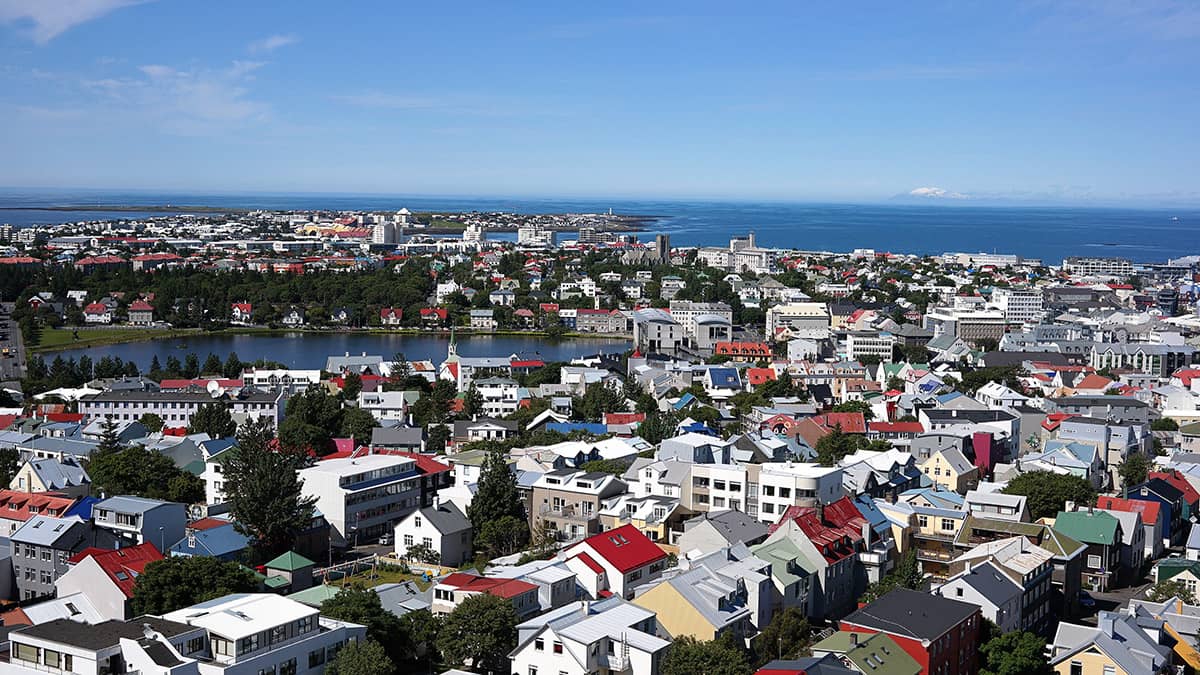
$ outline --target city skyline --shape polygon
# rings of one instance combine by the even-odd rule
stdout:
[[[246,192],[581,196],[848,201],[914,200],[952,203],[1195,204],[1195,139],[1187,124],[1200,100],[1192,83],[1200,26],[1200,12],[1183,3],[1018,3],[1011,7],[863,6],[854,8],[763,6],[751,17],[714,4],[664,5],[647,17],[635,5],[577,8],[552,6],[474,7],[465,17],[442,14],[435,8],[377,6],[333,17],[318,3],[295,3],[284,16],[269,8],[119,0],[43,3],[9,0],[0,4],[0,107],[7,119],[0,144],[15,161],[0,170],[0,186]]]

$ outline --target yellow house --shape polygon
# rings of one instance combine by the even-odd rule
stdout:
[[[976,487],[979,481],[979,470],[963,454],[959,449],[951,447],[940,450],[919,465],[920,469],[937,486],[962,494]]]
[[[1099,647],[1093,644],[1083,651],[1052,665],[1057,675],[1135,675],[1127,670],[1121,668],[1116,661],[1107,654]]]
[[[750,630],[750,613],[745,600],[745,588],[742,584],[734,585],[702,568],[696,568],[662,581],[652,588],[635,596],[631,602],[656,613],[658,621],[669,634],[676,638],[687,635],[702,641],[708,641],[730,632],[738,642],[745,640]]]
[[[34,458],[24,463],[10,481],[9,489],[25,492],[55,492],[68,497],[82,498],[90,494],[91,486],[90,479],[82,467],[74,463],[65,463],[53,458]]]
[[[1061,623],[1049,649],[1051,666],[1058,675],[1148,675],[1170,671],[1171,650],[1159,643],[1164,637],[1157,630],[1145,631],[1136,618],[1125,613],[1102,612],[1098,615],[1096,627]]]

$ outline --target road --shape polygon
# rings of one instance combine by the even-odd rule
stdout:
[[[0,386],[11,388],[19,388],[19,380],[24,377],[26,354],[18,324],[10,318],[14,307],[13,303],[0,303],[0,350],[7,349],[8,355],[0,353]]]

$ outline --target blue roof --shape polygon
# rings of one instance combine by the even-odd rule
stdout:
[[[91,520],[93,506],[101,501],[98,497],[87,496],[78,500],[64,515],[64,517],[78,517],[85,520]]]
[[[169,550],[170,555],[179,556],[222,557],[233,555],[247,548],[249,544],[249,538],[235,529],[233,522],[229,524],[198,531],[194,533],[194,546],[189,546],[189,539],[185,537],[171,546]]]
[[[952,401],[957,398],[963,396],[963,394],[956,391],[952,392],[938,396],[936,399],[939,403],[946,403]]]
[[[584,431],[591,434],[598,435],[608,434],[608,429],[607,425],[600,423],[570,422],[553,422],[546,425],[547,430],[568,434],[575,431]]]
[[[693,422],[690,424],[677,427],[677,431],[679,434],[696,433],[712,436],[718,436],[717,432],[712,429],[703,423],[699,422]]]
[[[680,398],[673,406],[677,410],[681,409],[696,400],[694,396],[689,392],[685,392]]]
[[[708,371],[709,377],[714,386],[723,387],[740,387],[741,383],[736,369],[732,368],[710,368]]]

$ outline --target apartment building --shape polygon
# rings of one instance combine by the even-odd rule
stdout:
[[[894,346],[897,340],[890,332],[868,331],[849,331],[846,336],[846,355],[849,360],[860,361],[864,358],[878,359],[883,362],[890,361],[893,357]]]
[[[257,369],[251,368],[243,371],[241,379],[244,387],[249,387],[265,391],[284,391],[290,394],[302,393],[312,386],[319,385],[321,380],[321,370],[271,369]]]
[[[576,541],[601,532],[600,512],[604,501],[625,493],[628,487],[623,481],[610,474],[602,472],[586,472],[573,469],[559,469],[542,474],[532,485],[532,508],[529,514],[531,529],[535,531],[544,523],[556,533],[560,541]]]
[[[421,475],[414,458],[392,455],[366,455],[368,456],[326,460],[300,471],[304,495],[316,498],[316,506],[329,522],[331,542],[333,546],[344,547],[376,540],[385,533],[391,533],[399,520],[421,506]]]
[[[516,380],[505,377],[487,377],[474,380],[472,385],[483,401],[483,413],[492,417],[504,417],[516,411],[520,403],[520,385]]]
[[[71,557],[89,547],[108,549],[115,548],[116,541],[112,535],[76,518],[58,518],[36,515],[10,536],[12,567],[18,599],[23,600],[54,595],[56,582],[69,568],[69,561]]]
[[[1099,276],[1117,278],[1125,278],[1133,275],[1134,271],[1132,263],[1129,259],[1113,257],[1067,257],[1063,263],[1063,270],[1072,276]]]
[[[0,672],[15,675],[29,673],[75,673],[85,675],[106,675],[120,673],[219,673],[225,671],[197,670],[195,659],[203,656],[207,643],[206,633],[203,629],[155,617],[141,616],[130,622],[113,620],[90,624],[66,618],[58,618],[35,625],[15,628],[9,637],[10,645],[8,662],[0,664]],[[159,665],[159,661],[183,667],[178,669]]]
[[[286,401],[283,390],[272,392],[244,389],[235,396],[223,395],[216,397],[204,391],[174,391],[170,392],[129,390],[102,392],[81,397],[78,403],[80,412],[89,420],[107,417],[119,421],[140,420],[144,415],[153,414],[162,419],[167,427],[184,427],[189,425],[192,417],[201,406],[215,402],[224,403],[236,420],[243,421],[256,418],[266,418],[277,427],[283,416]]]
[[[137,545],[150,542],[161,551],[166,551],[167,547],[183,538],[187,520],[186,508],[184,504],[132,496],[116,496],[98,502],[92,506],[92,516],[95,527],[106,530],[124,545]]]
[[[998,310],[1002,312],[1008,324],[1034,325],[1040,322],[1045,315],[1043,294],[1040,289],[1028,288],[1009,288],[993,288],[991,300]]]
[[[747,511],[763,522],[775,523],[790,506],[814,507],[819,504],[828,504],[842,498],[843,473],[840,467],[824,467],[814,463],[783,462],[758,465],[758,485],[751,485],[750,500],[757,498],[757,503]]]

